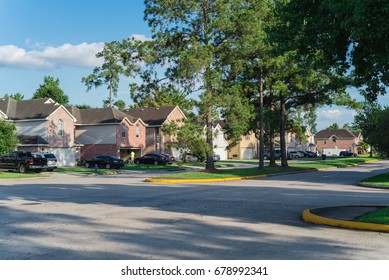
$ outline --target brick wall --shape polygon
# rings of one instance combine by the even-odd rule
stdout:
[[[54,147],[72,147],[74,144],[74,121],[72,117],[66,112],[64,108],[61,107],[51,115],[48,119],[48,124],[47,131],[48,139],[49,146]],[[63,135],[58,135],[58,126],[59,120],[62,120],[63,126]]]
[[[334,143],[332,139],[317,139],[317,148],[321,153],[322,149],[333,149],[338,148],[336,149],[350,150],[355,153],[357,153],[357,146],[359,142],[359,140],[355,138],[350,138],[348,139],[336,139],[336,143],[335,141]],[[352,147],[353,143],[355,143],[355,147]],[[326,143],[323,142],[325,141]]]
[[[118,153],[118,148],[116,144],[85,144],[81,149],[81,160],[85,160],[90,159],[98,155],[109,155],[119,157],[120,155],[120,150]]]

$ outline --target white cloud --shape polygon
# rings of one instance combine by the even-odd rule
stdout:
[[[93,43],[91,44],[84,43],[77,45],[65,44],[58,47],[46,47],[38,51],[37,50],[27,51],[25,49],[12,45],[8,45],[0,46],[0,65],[24,69],[53,69],[64,65],[69,66],[85,67],[92,68],[101,65],[102,60],[95,57],[96,53],[102,50],[104,43]]]
[[[326,107],[318,110],[317,113],[317,127],[318,131],[324,129],[334,123],[337,123],[341,128],[345,123],[349,123],[349,124],[353,123],[356,112],[355,110],[334,106],[335,107]]]
[[[134,34],[131,36],[129,37],[133,37],[135,40],[142,41],[148,41],[153,40],[145,35],[141,34]]]

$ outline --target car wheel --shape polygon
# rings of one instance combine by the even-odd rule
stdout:
[[[136,160],[135,163],[135,164],[139,165],[140,164],[140,160]]]
[[[158,165],[159,164],[158,161],[154,161],[154,165]]]
[[[48,172],[53,172],[54,169],[47,169]]]
[[[266,160],[268,160],[268,156],[265,155],[264,158]]]
[[[84,164],[85,168],[90,168],[90,164],[88,163],[86,163]]]
[[[20,164],[18,168],[18,172],[21,173],[26,173],[27,170],[25,165],[24,164]]]
[[[111,169],[111,166],[108,162],[105,166],[106,169]]]

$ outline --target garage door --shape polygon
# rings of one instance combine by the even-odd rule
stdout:
[[[253,148],[242,148],[242,159],[253,159],[255,155],[255,152]]]
[[[53,153],[56,157],[58,161],[58,166],[75,166],[77,153],[74,148],[50,148],[52,149],[48,149],[47,152]]]

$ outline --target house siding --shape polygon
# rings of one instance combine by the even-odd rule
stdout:
[[[245,135],[241,137],[241,141],[235,146],[231,148],[228,152],[228,158],[233,159],[231,158],[238,159],[248,159],[257,158],[258,152],[258,145],[259,141],[256,138],[254,133],[250,133],[249,136],[249,140],[248,138],[247,140]]]
[[[87,126],[80,126],[76,127],[76,140],[81,143],[86,144],[116,144],[117,139],[116,135],[117,131],[117,125],[99,125],[91,126],[85,125]]]
[[[16,126],[18,136],[19,135],[38,135],[40,136],[47,141],[48,139],[48,130],[47,132],[48,121],[46,120],[41,120],[37,121],[14,121],[15,126]]]

